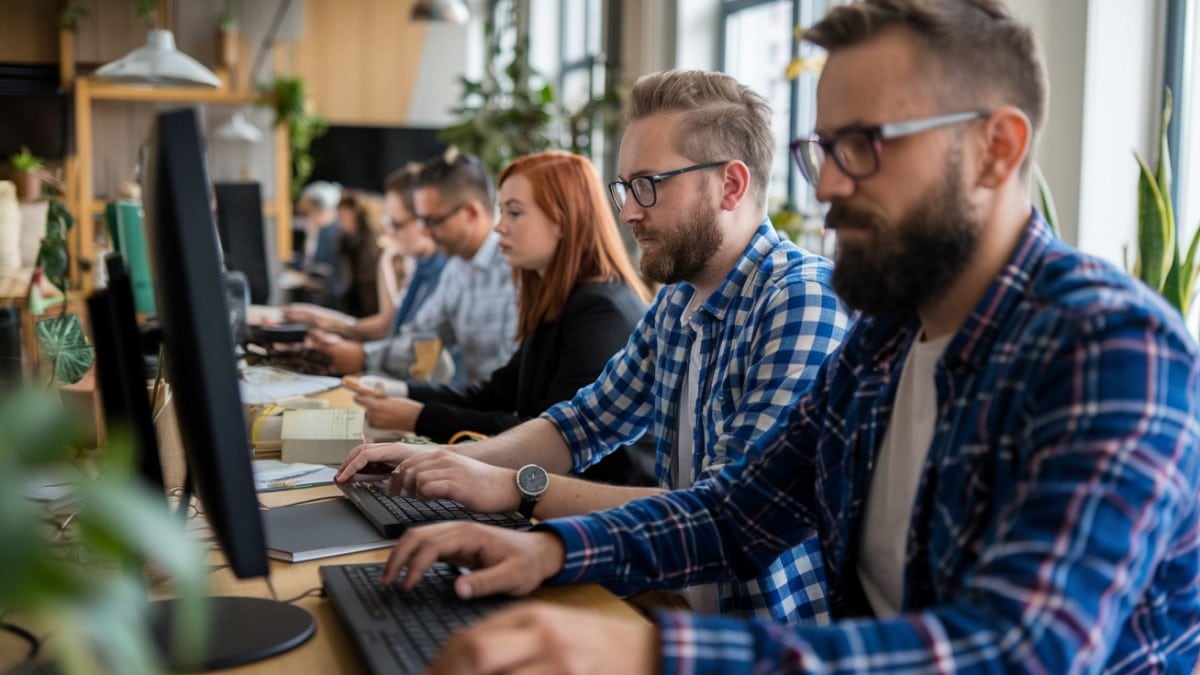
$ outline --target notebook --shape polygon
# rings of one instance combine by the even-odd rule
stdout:
[[[345,499],[324,501],[265,509],[261,511],[266,538],[268,557],[295,563],[316,559],[388,547],[394,544],[394,540],[384,537]]]

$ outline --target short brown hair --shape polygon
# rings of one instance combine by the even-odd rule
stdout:
[[[392,172],[385,180],[384,187],[385,193],[390,192],[396,193],[410,214],[415,212],[413,193],[421,167],[420,163],[412,162],[403,167]]]
[[[949,113],[959,109],[992,109],[1001,105],[1012,105],[1025,113],[1032,125],[1030,148],[1020,171],[1026,176],[1033,161],[1033,146],[1045,118],[1048,93],[1047,77],[1039,48],[1030,28],[1014,18],[1001,0],[863,0],[832,9],[826,17],[804,32],[804,39],[831,52],[859,44],[892,27],[903,26],[918,36],[919,58],[930,66],[930,81],[939,83],[930,91]]]
[[[715,72],[672,70],[646,75],[638,79],[631,91],[626,115],[630,122],[660,113],[682,113],[682,122],[677,130],[673,145],[679,153],[696,163],[739,159],[746,164],[751,175],[751,194],[758,203],[764,204],[774,156],[775,142],[771,127],[772,111],[768,101],[729,75]]]
[[[431,187],[438,189],[443,196],[455,199],[477,199],[489,209],[494,208],[494,195],[491,176],[477,157],[460,151],[452,145],[442,155],[432,158],[423,165],[417,177],[414,188]]]
[[[649,292],[638,277],[625,249],[601,180],[592,164],[582,156],[560,151],[548,151],[517,158],[500,173],[498,181],[501,185],[511,176],[522,175],[528,179],[537,206],[549,220],[561,227],[562,239],[543,277],[532,270],[514,270],[518,294],[519,322],[517,340],[532,337],[539,325],[557,320],[572,291],[580,282],[623,282],[645,301],[650,301]]]

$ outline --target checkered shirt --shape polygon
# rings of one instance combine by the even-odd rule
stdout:
[[[973,673],[994,672],[1071,673],[1193,672],[1200,646],[1200,349],[1175,310],[1152,291],[1106,263],[1080,254],[1054,238],[1036,211],[1022,242],[954,337],[937,366],[938,419],[910,520],[901,615],[875,619],[858,583],[855,556],[874,463],[886,431],[904,357],[921,330],[919,320],[861,319],[789,418],[747,464],[736,465],[695,488],[631,502],[622,508],[544,524],[564,538],[566,566],[551,582],[606,581],[664,584],[702,583],[729,571],[746,576],[816,527],[825,557],[833,625],[793,625],[666,613],[658,615],[663,673]]]
[[[752,452],[751,441],[771,430],[811,384],[824,358],[838,347],[849,326],[849,317],[830,287],[832,264],[781,239],[768,222],[763,222],[723,284],[686,320],[682,317],[696,290],[684,282],[665,287],[634,331],[624,350],[611,359],[597,381],[542,415],[557,425],[573,453],[576,472],[585,469],[621,445],[650,433],[656,437],[656,474],[661,486],[672,489],[672,457],[677,440],[680,394],[694,340],[700,339],[700,381],[696,383],[695,424],[691,447],[704,450],[692,454],[690,472],[693,482],[714,476],[722,467]],[[782,621],[827,620],[822,559],[814,537],[770,561],[756,577],[745,581],[724,580],[720,589],[720,610],[730,616],[758,616]],[[618,592],[632,592],[634,588],[614,588]]]

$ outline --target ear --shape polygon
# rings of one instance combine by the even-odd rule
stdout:
[[[1003,184],[1019,172],[1020,166],[1030,150],[1029,145],[1032,135],[1032,125],[1025,113],[1013,106],[1002,106],[994,111],[985,122],[984,131],[984,150],[980,163],[979,182],[981,186],[994,189]]]
[[[748,194],[750,186],[750,173],[746,164],[740,160],[732,160],[725,164],[721,171],[723,182],[723,189],[719,206],[722,210],[731,211],[735,210]]]

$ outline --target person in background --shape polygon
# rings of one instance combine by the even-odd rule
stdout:
[[[337,479],[349,481],[368,460],[396,465],[390,487],[406,495],[453,498],[477,511],[498,512],[525,509],[542,519],[617,506],[638,497],[707,482],[725,466],[759,453],[758,438],[777,424],[814,380],[821,363],[839,344],[851,321],[831,287],[832,264],[782,239],[766,217],[766,197],[775,146],[769,102],[726,74],[695,71],[669,71],[640,78],[629,94],[628,127],[620,146],[621,179],[610,183],[610,195],[643,251],[640,270],[649,280],[666,284],[624,347],[594,382],[538,417],[497,436],[476,442],[443,447],[396,444],[364,445],[352,450]],[[688,588],[684,595],[693,608],[736,616],[763,616],[791,622],[826,617],[820,552],[814,538],[782,553],[748,578]],[[533,474],[579,472],[644,434],[656,442],[656,488],[604,486],[554,474],[536,499],[521,492],[518,469]],[[612,587],[624,594],[638,589]]]
[[[411,431],[443,444],[464,429],[491,436],[534,417],[596,379],[610,358],[619,351],[646,310],[649,294],[628,257],[601,182],[588,159],[566,152],[544,152],[517,159],[498,176],[500,218],[495,228],[504,257],[514,270],[517,291],[519,347],[512,357],[487,380],[461,391],[449,385],[422,381],[407,382],[390,397],[365,389],[356,398],[372,428]],[[649,441],[622,448],[580,474],[586,479],[625,485],[653,485],[654,445]]]
[[[401,325],[409,321],[435,287],[446,261],[428,231],[413,214],[412,193],[421,164],[413,163],[390,174],[385,182],[384,207],[384,227],[389,244],[388,249],[381,254],[377,272],[377,290],[380,307],[375,315],[359,318],[308,303],[292,303],[283,308],[284,319],[289,322],[309,324],[319,329],[358,341],[377,339],[395,334]],[[396,278],[395,290],[387,289],[388,279]]]
[[[303,190],[297,204],[297,212],[305,221],[305,252],[302,270],[307,276],[305,295],[310,301],[323,306],[339,309],[340,298],[343,291],[341,275],[339,270],[336,241],[339,231],[337,207],[341,197],[341,188],[335,184],[323,181],[317,181],[307,185]]]
[[[838,234],[834,287],[863,317],[782,426],[756,440],[762,454],[693,489],[644,499],[608,512],[541,524],[535,533],[437,525],[411,529],[398,543],[382,577],[387,584],[407,565],[406,588],[437,558],[483,567],[455,580],[462,597],[529,590],[541,583],[621,580],[677,586],[731,574],[750,576],[786,547],[818,531],[828,573],[832,626],[774,624],[664,612],[650,626],[533,604],[491,617],[450,639],[430,673],[572,672],[1073,673],[1195,672],[1200,646],[1200,349],[1176,310],[1157,293],[1106,262],[1081,253],[1055,237],[1030,201],[1033,149],[1045,115],[1047,84],[1035,37],[999,0],[866,0],[836,7],[804,35],[829,53],[817,89],[816,134],[792,144],[803,173],[830,208],[825,223]]]
[[[381,252],[380,241],[382,229],[378,219],[370,218],[365,197],[354,192],[344,191],[338,206],[339,233],[335,243],[341,280],[342,292],[339,305],[346,314],[356,317],[364,317],[376,314],[379,309],[379,294],[377,268]]]
[[[430,296],[395,336],[362,344],[320,331],[311,331],[307,345],[328,355],[332,373],[351,374],[365,371],[403,380],[409,378],[424,346],[436,340],[444,350],[457,350],[461,356],[460,376],[463,384],[480,382],[505,363],[516,349],[516,305],[511,271],[498,246],[499,235],[492,231],[495,215],[490,175],[476,157],[460,153],[452,146],[445,155],[427,162],[418,175],[414,191],[415,215],[436,242],[440,251],[450,258]]]

